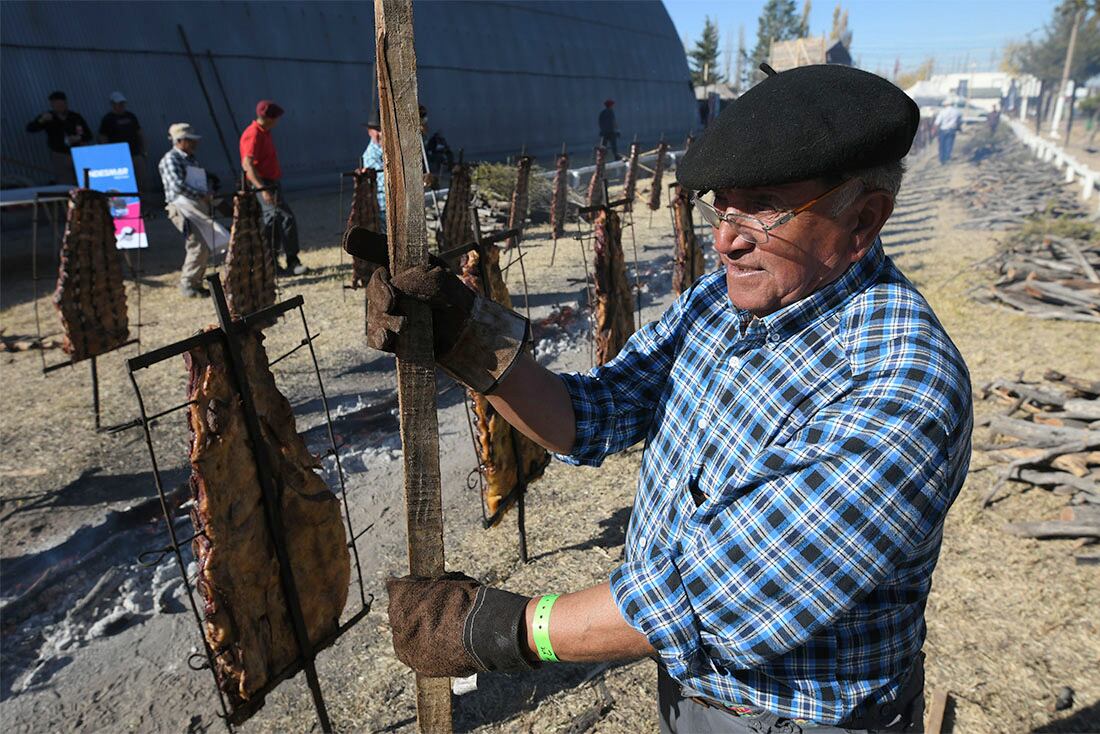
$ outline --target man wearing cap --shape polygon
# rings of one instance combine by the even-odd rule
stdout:
[[[384,232],[386,227],[386,209],[384,163],[382,144],[382,132],[380,123],[376,115],[370,118],[364,125],[367,129],[370,141],[361,158],[362,168],[370,168],[376,171],[376,183],[377,199],[381,217],[381,225]]]
[[[401,661],[430,676],[464,676],[483,671],[519,671],[551,664],[653,658],[658,662],[658,705],[662,732],[922,732],[924,611],[942,539],[944,519],[967,474],[973,409],[966,365],[926,301],[885,254],[878,234],[891,214],[920,111],[902,91],[880,77],[846,66],[820,64],[774,73],[726,108],[685,154],[676,175],[713,229],[721,269],[698,280],[660,318],[637,331],[614,360],[587,373],[553,374],[528,357],[526,320],[464,289],[452,274],[432,263],[395,274],[376,269],[368,288],[368,342],[392,351],[405,325],[404,304],[411,299],[431,304],[437,364],[484,395],[510,423],[572,464],[598,466],[607,455],[646,441],[623,562],[605,583],[571,593],[523,596],[487,587],[461,574],[387,581],[394,648]],[[350,251],[385,264],[384,247],[358,229],[344,243]]]
[[[614,100],[608,98],[604,103],[604,108],[600,113],[598,117],[598,122],[601,141],[599,145],[610,148],[612,155],[612,160],[618,160],[617,145],[618,130],[613,108],[614,104]]]
[[[99,143],[125,143],[129,145],[136,180],[139,191],[145,190],[146,156],[145,143],[139,121],[134,113],[126,109],[127,98],[120,92],[116,91],[109,95],[111,110],[103,116],[98,133]]]
[[[209,296],[209,291],[202,283],[211,250],[222,251],[228,244],[229,234],[222,225],[216,222],[210,212],[212,201],[205,170],[200,166],[194,154],[201,138],[189,123],[175,123],[169,127],[169,138],[174,146],[162,157],[158,167],[164,188],[167,216],[185,238],[185,258],[181,271],[180,290],[183,295],[190,298]]]
[[[92,139],[91,129],[79,113],[69,110],[65,93],[61,91],[54,91],[48,97],[50,109],[38,116],[27,124],[26,131],[32,133],[45,131],[47,135],[47,145],[50,151],[53,174],[53,183],[77,184],[70,148],[90,143]]]
[[[281,170],[271,131],[277,124],[284,113],[284,109],[271,100],[262,100],[256,104],[256,118],[242,133],[239,145],[242,168],[248,180],[258,191],[264,226],[272,233],[273,245],[285,253],[286,268],[278,267],[281,275],[301,275],[309,270],[299,260],[299,241],[296,219],[280,188]]]

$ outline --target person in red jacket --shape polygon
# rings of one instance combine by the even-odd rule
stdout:
[[[262,208],[262,217],[265,228],[272,233],[274,249],[285,252],[286,268],[278,267],[279,275],[301,275],[309,270],[299,260],[299,239],[295,217],[281,190],[280,183],[282,175],[277,153],[271,132],[284,113],[284,109],[271,100],[262,100],[256,104],[256,118],[243,132],[239,145],[242,169],[249,182],[259,190],[257,194]]]

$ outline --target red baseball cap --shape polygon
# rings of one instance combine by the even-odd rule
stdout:
[[[273,101],[269,100],[260,100],[256,106],[256,113],[257,117],[261,117],[273,119],[280,117],[284,114],[284,109]]]

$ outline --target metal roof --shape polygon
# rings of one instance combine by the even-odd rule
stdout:
[[[108,108],[107,94],[120,90],[143,125],[152,167],[168,147],[166,130],[172,122],[190,121],[206,135],[199,158],[220,175],[237,168],[237,132],[250,122],[257,99],[274,98],[288,111],[275,133],[285,177],[291,185],[324,182],[332,172],[352,168],[368,139],[361,126],[374,107],[373,3],[360,2],[32,2],[9,0],[0,3],[0,126],[5,172],[36,173],[18,162],[49,168],[44,136],[25,133],[25,123],[46,108],[46,94],[57,88],[67,92],[70,105],[95,128]],[[580,161],[597,141],[597,117],[604,99],[612,97],[623,138],[652,143],[662,134],[681,140],[695,124],[695,102],[683,48],[662,3],[514,2],[417,0],[414,11],[421,102],[429,107],[429,131],[442,130],[455,151],[464,147],[468,159],[503,159],[525,147],[547,166],[563,142]],[[207,105],[179,29],[186,33],[211,100]],[[224,131],[231,161],[227,161],[215,131],[215,119]]]

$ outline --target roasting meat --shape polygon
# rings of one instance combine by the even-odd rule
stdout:
[[[351,209],[347,223],[347,229],[357,226],[362,227],[374,232],[385,233],[382,224],[381,212],[377,197],[377,170],[370,168],[358,168],[354,173],[354,190]],[[353,271],[352,288],[365,287],[377,266],[359,258],[353,257]]]
[[[228,249],[225,262],[225,280],[224,285],[228,307],[235,319],[275,304],[275,264],[274,257],[263,234],[261,219],[261,206],[254,193],[243,191],[234,194],[232,224]]]
[[[516,246],[522,239],[522,232],[527,215],[529,200],[529,181],[533,160],[532,156],[521,156],[517,163],[517,178],[512,197],[508,225],[508,229],[519,229],[521,234],[508,240],[507,247]]]
[[[513,429],[483,396],[470,390],[475,424],[475,439],[480,467],[485,480],[483,502],[487,516],[493,516],[519,483],[517,467],[522,466],[523,476],[528,484],[541,477],[550,459],[548,451]],[[481,262],[478,251],[470,251],[463,261],[461,277],[468,286],[507,308],[511,308],[510,296],[499,267],[499,249],[492,244],[484,248],[485,262]],[[483,271],[490,287],[484,289]]]
[[[60,264],[54,302],[59,312],[64,332],[62,347],[74,362],[102,354],[117,348],[129,340],[126,294],[113,223],[106,195],[85,188],[71,191],[60,257]]]
[[[654,170],[648,206],[652,211],[656,211],[660,208],[661,202],[661,193],[662,181],[668,147],[668,143],[662,140],[659,144],[657,150],[657,157],[654,166]]]
[[[702,250],[698,243],[693,223],[693,215],[689,192],[676,183],[672,203],[673,215],[676,243],[672,285],[673,292],[678,295],[687,290],[704,272],[705,264]]]
[[[192,545],[198,568],[197,586],[204,602],[204,634],[213,653],[218,683],[235,707],[241,705],[300,656],[280,580],[279,565],[266,521],[261,490],[239,394],[223,344],[195,348],[185,355],[189,371],[191,492],[194,504],[190,515],[197,534]],[[350,574],[350,561],[339,501],[315,470],[321,466],[298,435],[291,406],[275,385],[258,331],[242,336],[244,364],[264,436],[260,449],[268,455],[281,501],[286,545],[309,639],[316,645],[335,631],[347,597]]]
[[[624,184],[624,195],[627,211],[632,211],[633,201],[635,196],[640,153],[640,147],[638,142],[632,142],[626,168]]]
[[[595,227],[595,271],[596,365],[604,365],[616,356],[634,331],[633,313],[634,305],[626,274],[624,255],[621,243],[621,223],[617,213],[607,208],[596,212]]]
[[[586,200],[589,207],[607,203],[605,200],[604,179],[605,175],[605,166],[607,147],[600,146],[595,149],[595,160],[593,173],[589,183]],[[590,213],[587,221],[592,221]]]
[[[452,175],[442,215],[442,228],[437,234],[437,242],[441,251],[457,248],[474,241],[473,223],[471,212],[471,171],[468,165],[460,162],[452,168]]]
[[[567,154],[563,153],[557,157],[555,174],[553,182],[553,188],[550,214],[552,235],[555,240],[563,235],[566,221],[566,215],[568,199],[568,169],[569,159]]]

